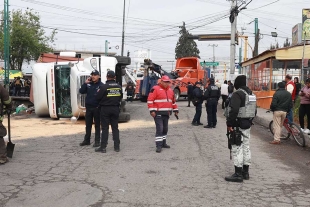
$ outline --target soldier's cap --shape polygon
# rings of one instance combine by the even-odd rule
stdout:
[[[115,72],[111,70],[110,69],[107,73],[107,77],[110,78],[114,78],[115,76]]]
[[[195,85],[199,84],[203,84],[202,83],[198,81],[194,83],[196,84]]]
[[[93,70],[90,75],[100,75],[99,71],[97,70]]]

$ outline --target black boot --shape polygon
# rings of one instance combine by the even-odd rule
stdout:
[[[162,148],[170,148],[170,146],[166,144],[166,140],[167,139],[163,140],[163,143]]]
[[[199,126],[198,123],[193,121],[191,124],[194,126]]]
[[[235,165],[235,173],[233,175],[226,177],[225,178],[226,181],[231,182],[243,182],[242,171],[242,167],[236,167]]]
[[[157,141],[156,144],[156,152],[159,153],[162,151],[163,141]]]
[[[242,174],[244,180],[249,180],[249,165],[243,165],[243,169]]]
[[[203,125],[203,123],[199,122],[198,121],[198,125]]]
[[[156,152],[159,153],[162,151],[162,147],[157,146],[156,148]]]
[[[84,140],[81,144],[80,142],[80,146],[83,146],[90,145],[90,141],[88,141]]]
[[[100,147],[96,149],[95,148],[95,152],[97,152],[106,153],[106,148]]]
[[[100,142],[95,142],[93,145],[93,147],[100,147]]]

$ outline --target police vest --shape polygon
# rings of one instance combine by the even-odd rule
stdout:
[[[256,115],[256,107],[257,109],[256,101],[256,97],[254,94],[250,95],[244,90],[240,88],[236,91],[241,91],[246,95],[245,100],[245,106],[239,108],[239,112],[238,113],[237,118],[254,118]],[[224,112],[224,116],[227,117],[229,116],[229,112],[231,111],[231,107],[229,106],[227,107],[226,107]]]

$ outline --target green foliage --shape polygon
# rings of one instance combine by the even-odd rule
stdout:
[[[280,48],[279,43],[277,41],[275,45],[271,44],[270,49],[271,50]]]
[[[180,36],[176,46],[175,51],[176,55],[175,56],[176,59],[184,57],[196,57],[200,58],[199,54],[200,52],[195,41],[193,39],[189,39],[187,38],[191,35],[190,34],[186,29],[185,24],[183,21],[183,25],[181,28],[180,33],[179,31]]]
[[[290,47],[291,45],[291,43],[290,43],[288,38],[286,38],[285,43],[284,41],[283,47]]]
[[[40,18],[38,14],[29,9],[25,11],[19,10],[13,10],[10,14],[10,69],[16,69],[21,70],[22,64],[24,60],[28,61],[33,60],[37,60],[41,53],[50,52],[52,51],[52,45],[55,39],[56,31],[52,31],[51,36],[46,36],[45,32],[40,23]],[[3,34],[4,24],[2,20],[0,30],[0,37],[3,41],[4,32]],[[3,58],[4,44],[0,44],[0,58],[4,59]],[[3,11],[2,13],[2,19],[3,17]]]

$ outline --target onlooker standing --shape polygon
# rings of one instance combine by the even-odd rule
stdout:
[[[203,94],[203,90],[202,92],[201,87],[202,83],[200,82],[196,82],[194,87],[192,99],[193,100],[196,112],[194,118],[192,122],[192,125],[196,126],[203,125],[200,121],[202,112]]]
[[[30,90],[31,82],[30,80],[26,78],[24,82],[25,91],[24,95],[27,96],[31,95],[30,94]]]
[[[286,89],[291,95],[291,99],[294,104],[296,92],[296,88],[295,84],[292,80],[292,76],[288,74],[287,74],[285,78],[286,85]],[[293,105],[287,116],[288,119],[290,124],[293,122]]]
[[[127,93],[127,98],[126,102],[131,101],[132,103],[134,92],[135,90],[134,85],[132,81],[129,81],[125,89],[125,90]]]
[[[230,80],[228,82],[228,96],[231,96],[234,91],[234,86]]]
[[[188,82],[187,88],[188,102],[188,106],[186,107],[190,107],[190,103],[192,100],[193,96],[192,92],[193,94],[194,87],[191,82]]]
[[[85,99],[86,113],[85,117],[86,131],[83,142],[79,144],[81,145],[80,146],[90,145],[91,129],[94,121],[95,125],[95,142],[93,146],[94,147],[99,147],[100,145],[100,116],[99,101],[98,101],[96,96],[99,89],[103,84],[101,81],[99,71],[95,70],[94,69],[91,73],[91,77],[89,77],[81,87],[78,91],[82,94],[87,94]]]
[[[21,96],[20,91],[21,93],[21,89],[23,86],[22,82],[20,78],[21,77],[17,77],[16,81],[15,82],[15,94],[13,95],[17,96]]]
[[[296,90],[295,103],[299,95],[299,93],[301,89],[301,83],[299,83],[299,79],[300,78],[296,77],[295,76],[294,81],[296,88]]]
[[[288,91],[285,90],[285,83],[283,82],[279,82],[278,85],[278,89],[273,96],[272,102],[270,106],[271,111],[273,111],[273,124],[274,136],[274,140],[269,143],[271,144],[280,144],[281,130],[285,118],[287,113],[291,110],[292,106],[291,95]]]
[[[221,89],[222,103],[222,109],[226,108],[225,107],[225,104],[228,97],[228,88],[227,79],[226,81],[225,79],[224,84],[221,85]]]
[[[168,129],[168,124],[169,118],[173,111],[177,117],[178,113],[178,110],[173,90],[169,86],[171,81],[168,76],[164,75],[161,79],[160,83],[152,88],[149,94],[147,102],[148,103],[148,107],[150,114],[154,119],[156,127],[156,137],[155,141],[156,145],[156,152],[159,153],[162,151],[162,148],[171,148],[166,142],[167,135]]]
[[[114,151],[119,152],[120,150],[120,141],[119,136],[118,121],[120,110],[120,104],[123,96],[122,92],[122,88],[115,80],[116,76],[114,71],[109,70],[106,77],[107,79],[106,84],[101,86],[97,96],[97,100],[101,102],[99,103],[100,107],[100,116],[102,132],[101,142],[101,146],[94,151],[99,152],[106,153],[106,149],[108,142],[109,130],[109,126],[111,123],[114,146]]]
[[[310,79],[307,79],[306,82],[305,86],[302,88],[299,94],[300,95],[300,99],[299,116],[299,121],[301,129],[307,134],[310,133]],[[307,115],[308,125],[307,123],[307,128],[304,128],[304,116]]]

